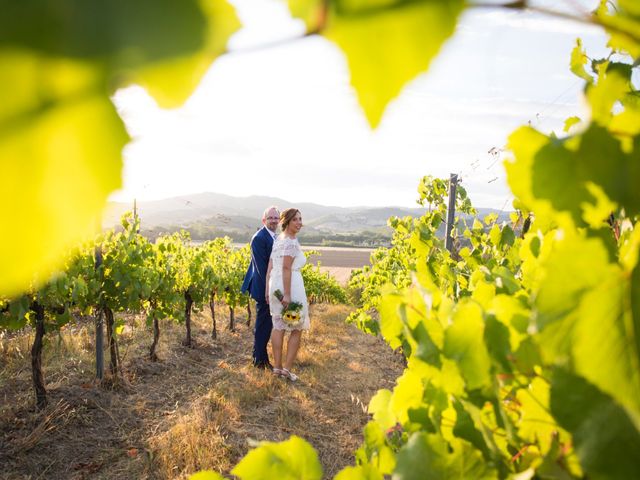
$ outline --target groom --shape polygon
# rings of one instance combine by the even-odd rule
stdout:
[[[251,240],[251,263],[245,276],[241,291],[244,293],[249,292],[251,297],[256,301],[257,312],[254,333],[253,366],[263,369],[273,369],[268,357],[267,348],[272,328],[272,320],[267,299],[265,297],[267,269],[279,219],[279,212],[276,207],[269,207],[264,212],[262,218],[263,227],[256,232]]]

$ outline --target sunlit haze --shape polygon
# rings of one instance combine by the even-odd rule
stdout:
[[[111,201],[148,200],[201,192],[214,192],[238,196],[263,195],[280,197],[290,201],[345,206],[415,206],[417,181],[425,174],[447,177],[458,172],[475,205],[509,210],[512,199],[506,186],[502,164],[507,136],[517,127],[528,123],[545,132],[561,132],[565,117],[576,115],[584,118],[581,94],[584,82],[569,72],[569,57],[577,37],[581,37],[589,54],[600,54],[605,44],[604,34],[597,28],[535,14],[497,9],[476,8],[464,15],[453,38],[446,44],[428,72],[415,79],[388,108],[378,129],[371,131],[351,89],[345,58],[338,48],[321,37],[300,38],[303,24],[290,18],[283,3],[266,0],[235,0],[244,28],[231,39],[231,53],[218,59],[188,102],[180,110],[161,110],[142,88],[134,87],[119,91],[114,99],[133,139],[125,149],[124,188],[111,197]],[[589,6],[594,2],[574,2],[568,4]]]

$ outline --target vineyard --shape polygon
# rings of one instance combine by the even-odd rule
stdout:
[[[419,184],[419,202],[428,209],[423,218],[391,218],[392,246],[374,251],[370,265],[353,273],[348,289],[355,308],[334,307],[352,324],[324,331],[322,347],[311,346],[306,361],[311,384],[298,391],[241,369],[233,406],[212,390],[196,410],[163,439],[171,449],[129,441],[123,430],[118,444],[132,458],[169,466],[160,470],[135,470],[152,476],[218,480],[229,474],[241,479],[419,480],[424,479],[640,479],[640,123],[640,7],[637,0],[599,1],[590,11],[579,2],[567,2],[559,11],[534,1],[476,3],[459,0],[289,0],[289,11],[307,27],[303,36],[321,35],[344,54],[354,92],[372,129],[378,126],[390,101],[435,58],[444,42],[454,34],[462,13],[472,8],[499,8],[511,12],[524,10],[606,32],[608,44],[593,56],[578,38],[567,65],[583,86],[584,118],[570,117],[559,131],[540,132],[528,124],[508,135],[503,163],[515,211],[509,223],[492,218],[454,219],[451,246],[435,233],[447,218],[447,181],[426,175]],[[99,388],[126,389],[139,370],[121,360],[132,357],[122,342],[134,330],[148,335],[141,358],[162,370],[175,358],[165,341],[188,357],[204,334],[210,349],[221,336],[221,304],[229,335],[250,323],[250,305],[238,287],[249,257],[222,238],[194,248],[184,233],[161,238],[153,244],[137,233],[137,219],[125,217],[122,232],[110,232],[67,256],[68,248],[89,235],[108,194],[119,187],[127,131],[110,98],[113,89],[133,82],[144,86],[163,107],[184,103],[212,60],[225,51],[228,37],[241,26],[232,6],[223,0],[166,2],[76,2],[73,19],[57,2],[14,2],[1,33],[0,77],[0,161],[6,176],[0,199],[9,233],[0,237],[0,323],[9,343],[32,336],[31,343],[3,353],[3,362],[22,362],[22,367],[5,368],[9,380],[29,369],[39,417],[13,438],[27,420],[16,416],[7,456],[33,455],[48,432],[62,433],[72,417],[90,427],[92,417],[79,407],[105,392],[87,385],[72,403],[48,398],[43,350],[63,349],[65,332],[88,327],[87,341],[100,359],[102,322],[110,362]],[[345,302],[347,294],[329,277],[310,266],[305,276],[311,299]],[[267,399],[279,426],[250,420],[257,430],[224,430],[254,407],[258,397]],[[116,459],[107,455],[97,463],[75,463],[76,477],[107,476]],[[340,429],[357,430],[362,422],[362,441],[348,467],[342,454],[353,445],[335,434]],[[359,377],[370,375],[379,367],[397,377],[394,383],[376,375],[360,396],[345,397]],[[472,203],[462,187],[450,200],[458,212],[474,216]],[[383,338],[395,353],[375,346],[378,337],[355,336],[353,327]],[[94,379],[86,362],[73,371],[77,378]],[[53,462],[19,474],[46,476]],[[313,380],[313,373],[325,356],[335,361]],[[225,455],[203,442],[219,434]],[[206,377],[207,361],[199,376],[226,389],[224,378]],[[334,398],[336,414],[327,419],[322,408]],[[161,414],[174,415],[181,399],[173,407],[160,403]],[[126,408],[145,410],[142,395]],[[15,25],[51,25],[45,32]],[[331,447],[340,452],[340,462],[329,459]],[[206,311],[206,327],[192,319]],[[205,357],[191,358],[196,372]],[[120,424],[110,408],[106,417]],[[192,379],[195,392],[205,387]],[[378,389],[368,402],[371,387]]]
[[[219,329],[215,306],[220,301],[228,307],[228,329],[235,332],[237,309],[242,308],[247,310],[247,327],[252,323],[251,299],[240,291],[250,260],[249,246],[234,250],[228,237],[219,238],[197,246],[191,245],[188,233],[181,232],[159,238],[153,244],[139,233],[139,220],[129,213],[122,218],[122,231],[111,230],[69,255],[64,270],[54,274],[49,281],[23,294],[10,299],[0,299],[0,326],[12,331],[30,327],[35,333],[31,354],[31,367],[37,408],[46,407],[47,399],[42,362],[42,350],[46,335],[73,326],[74,320],[82,315],[94,315],[96,319],[96,343],[97,378],[103,379],[101,363],[103,318],[106,329],[105,339],[109,354],[109,381],[117,383],[122,374],[117,336],[128,326],[124,316],[144,315],[148,327],[152,330],[147,355],[150,360],[158,360],[156,349],[161,333],[161,323],[173,321],[184,325],[183,346],[192,347],[192,313],[208,309],[211,320],[209,335],[216,340]],[[312,264],[306,264],[302,271],[310,303],[321,301],[327,303],[346,302],[346,294],[336,280]]]

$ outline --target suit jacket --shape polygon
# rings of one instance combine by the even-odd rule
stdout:
[[[254,234],[251,240],[251,263],[245,276],[241,290],[243,294],[248,291],[252,298],[259,302],[265,302],[266,275],[273,244],[273,237],[269,230],[264,226]]]

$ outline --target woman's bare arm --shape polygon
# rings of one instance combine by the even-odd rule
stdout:
[[[291,304],[291,283],[293,256],[283,256],[283,282],[284,294],[282,302],[283,306],[287,307],[290,302]]]

